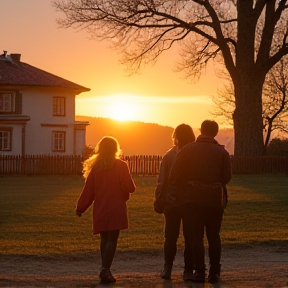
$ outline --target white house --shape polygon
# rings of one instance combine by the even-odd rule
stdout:
[[[81,155],[85,147],[86,127],[90,122],[75,121],[75,96],[83,92],[90,91],[90,89],[79,85],[49,73],[20,61],[21,54],[13,54],[7,55],[6,50],[0,57],[0,155]]]

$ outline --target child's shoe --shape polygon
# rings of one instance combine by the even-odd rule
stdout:
[[[171,279],[172,267],[166,266],[165,265],[161,272],[160,277],[165,280],[169,280]]]
[[[115,283],[116,281],[116,280],[113,276],[110,270],[111,269],[105,268],[103,268],[99,275],[100,280],[101,278],[101,283]]]

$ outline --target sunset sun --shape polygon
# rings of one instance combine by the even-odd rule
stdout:
[[[134,120],[137,118],[137,113],[140,109],[139,105],[132,101],[132,96],[120,95],[115,95],[112,100],[107,107],[108,117],[119,121]]]
[[[109,118],[111,118],[119,121],[132,120],[133,120],[134,116],[134,108],[132,104],[126,103],[113,103],[109,105],[108,110]]]

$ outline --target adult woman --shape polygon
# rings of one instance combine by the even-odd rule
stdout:
[[[78,201],[76,208],[76,215],[81,216],[93,202],[93,234],[100,234],[100,247],[102,263],[102,269],[99,275],[102,283],[110,283],[116,281],[110,270],[116,250],[119,235],[121,230],[128,228],[128,220],[126,202],[129,198],[130,194],[134,192],[136,187],[129,170],[127,163],[119,159],[120,150],[118,142],[115,138],[106,136],[100,140],[96,147],[96,153],[84,162],[84,172],[85,184]]]
[[[172,136],[174,147],[167,151],[162,160],[155,193],[154,210],[158,213],[163,213],[165,218],[164,262],[164,266],[160,275],[162,279],[170,279],[172,270],[173,263],[177,250],[177,240],[179,236],[180,226],[183,219],[182,211],[182,207],[170,205],[167,200],[168,179],[171,168],[175,161],[178,151],[188,143],[195,141],[195,136],[191,127],[186,124],[180,124],[175,129]],[[193,274],[193,264],[192,241],[192,237],[190,229],[187,226],[183,221],[183,232],[185,240],[185,246],[184,257],[185,267],[183,275],[183,280],[188,280]]]

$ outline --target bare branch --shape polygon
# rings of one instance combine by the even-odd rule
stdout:
[[[92,37],[98,40],[109,39],[112,48],[116,49],[122,56],[121,62],[126,65],[128,74],[136,73],[139,69],[147,64],[154,64],[162,54],[176,44],[181,48],[179,55],[180,61],[176,70],[182,72],[186,78],[194,80],[199,78],[209,62],[214,62],[216,69],[228,71],[228,76],[233,84],[233,98],[235,102],[232,110],[219,101],[221,108],[228,111],[229,117],[233,116],[233,122],[235,130],[235,149],[242,155],[260,155],[263,150],[263,125],[271,130],[283,123],[279,120],[283,115],[285,108],[278,113],[282,106],[286,107],[286,103],[274,107],[265,105],[267,99],[263,92],[263,85],[267,73],[275,68],[278,62],[288,54],[288,45],[287,41],[288,33],[288,0],[188,0],[52,0],[54,7],[65,15],[57,21],[60,27],[71,27],[79,30],[84,29],[88,31]],[[280,103],[277,93],[273,91],[271,98],[274,103]],[[283,83],[275,76],[275,88],[279,89]]]

